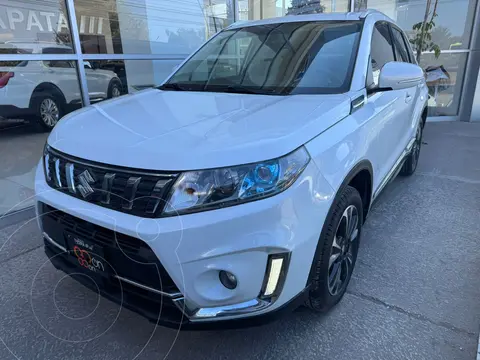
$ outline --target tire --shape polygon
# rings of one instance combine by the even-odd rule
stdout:
[[[415,171],[418,165],[418,159],[419,159],[422,142],[423,128],[420,124],[417,129],[415,142],[410,153],[407,157],[400,171],[400,176],[411,176]]]
[[[306,306],[317,312],[327,312],[341,300],[347,288],[355,265],[360,241],[363,222],[363,204],[359,192],[351,186],[346,186],[341,193],[336,197],[323,228],[312,266],[309,296],[306,302]],[[347,230],[347,216],[352,216],[350,221],[351,227]],[[335,282],[337,273],[340,282]]]
[[[122,95],[122,86],[121,82],[117,79],[112,79],[109,84],[108,91],[107,95],[109,99],[118,97]]]
[[[34,118],[37,126],[41,131],[51,131],[64,114],[64,103],[59,95],[52,93],[40,92],[38,93],[34,93],[32,100],[32,105],[34,114]]]

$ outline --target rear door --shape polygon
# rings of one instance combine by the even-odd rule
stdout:
[[[104,80],[103,82],[104,75],[101,71],[94,67],[98,65],[90,61],[84,61],[84,65],[87,83],[90,101],[94,102],[100,100],[107,99],[107,93],[108,89],[104,85]]]
[[[74,62],[70,60],[44,60],[43,63],[45,78],[50,82],[56,85],[64,96],[67,103],[73,102],[76,103],[81,103],[81,97],[80,93],[77,73]]]
[[[421,85],[416,85],[414,86],[403,90],[405,94],[405,105],[406,105],[408,114],[401,119],[404,123],[403,137],[401,142],[407,145],[411,138],[415,135],[416,127],[414,116],[415,107],[417,106],[417,102],[420,98]],[[395,25],[390,25],[391,27],[393,41],[395,52],[395,57],[398,62],[415,63],[415,60],[411,58],[411,57],[406,40],[402,32]]]
[[[81,97],[80,90],[75,62],[70,60],[45,60],[40,63],[43,65],[43,72],[41,80],[46,79],[57,86],[63,95],[67,103],[72,103],[81,104]],[[59,46],[42,47],[42,54],[73,54],[72,48]]]

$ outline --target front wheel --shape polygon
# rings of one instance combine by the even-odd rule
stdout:
[[[337,198],[332,206],[333,211],[328,217],[321,235],[312,267],[311,287],[306,305],[315,311],[324,312],[329,310],[340,301],[344,294],[353,272],[357,257],[363,221],[363,206],[360,194],[355,188],[347,186]]]
[[[108,97],[109,99],[118,97],[122,95],[122,85],[120,81],[116,80],[112,80],[109,85],[108,92]]]

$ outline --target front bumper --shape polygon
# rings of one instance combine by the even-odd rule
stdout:
[[[272,311],[262,313],[256,316],[225,319],[227,321],[192,321],[167,299],[155,299],[151,296],[145,297],[126,290],[120,291],[103,286],[99,286],[98,280],[96,283],[98,287],[92,286],[93,282],[85,281],[85,277],[76,275],[85,271],[69,262],[52,248],[48,240],[45,240],[45,252],[56,269],[68,274],[74,279],[86,287],[95,292],[99,291],[103,297],[115,303],[144,317],[151,322],[160,325],[176,329],[191,330],[208,330],[238,328],[243,327],[259,326],[278,319],[279,317],[292,311],[304,303],[308,294],[308,287],[303,290],[296,296],[288,302]],[[91,273],[87,273],[91,278]]]
[[[43,217],[40,207],[45,204],[84,221],[109,230],[116,234],[130,237],[147,244],[178,290],[177,296],[164,295],[157,299],[163,308],[160,322],[166,324],[194,324],[224,320],[236,320],[273,313],[302,296],[307,285],[311,265],[323,223],[333,198],[333,191],[312,161],[296,183],[279,195],[258,201],[222,209],[177,217],[146,219],[99,207],[52,189],[45,182],[42,166],[38,167],[36,181],[37,211]],[[258,298],[264,286],[269,256],[288,253],[289,264],[284,273],[282,291],[269,299]],[[46,239],[46,250],[56,267],[68,273],[70,268],[68,261],[58,255],[63,250]],[[230,290],[221,285],[218,274],[221,270],[229,271],[236,276],[238,283],[236,289]],[[158,320],[158,311],[152,316],[152,312],[144,312],[149,307],[131,300],[130,306],[124,295],[123,304],[152,320]],[[119,296],[107,290],[105,296],[119,300]],[[61,234],[51,235],[47,233],[55,243]],[[175,315],[167,314],[167,306]],[[40,228],[44,226],[39,219]]]

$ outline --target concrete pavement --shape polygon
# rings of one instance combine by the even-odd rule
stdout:
[[[33,205],[34,183],[35,168],[41,156],[48,133],[41,133],[32,126],[20,123],[16,127],[12,127],[15,123],[0,120],[0,210],[0,214],[21,209]]]
[[[388,187],[375,205],[367,222],[356,267],[348,292],[342,302],[327,315],[320,315],[301,309],[271,324],[256,328],[213,332],[181,332],[154,326],[135,314],[118,308],[57,271],[48,263],[41,247],[41,239],[34,220],[0,230],[0,340],[0,359],[163,359],[311,359],[474,359],[476,355],[480,315],[480,255],[479,246],[480,220],[480,123],[427,123],[419,167],[416,174],[409,178],[399,178]]]

